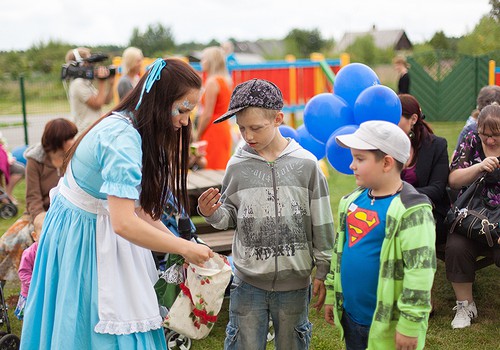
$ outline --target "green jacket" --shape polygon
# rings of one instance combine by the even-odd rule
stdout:
[[[377,304],[369,334],[368,349],[395,349],[395,332],[412,337],[418,337],[418,349],[424,349],[429,314],[431,310],[431,291],[436,267],[435,244],[435,226],[432,214],[432,207],[426,196],[418,193],[411,185],[404,183],[402,191],[393,200],[388,208],[386,222],[386,235],[381,248],[379,278],[377,290]],[[346,216],[349,205],[362,193],[363,189],[359,188],[350,194],[342,198],[339,204],[339,227],[337,231],[330,271],[325,282],[327,290],[326,304],[334,305],[335,324],[339,327],[343,340],[343,331],[340,321],[343,310],[343,298],[340,271],[340,267],[346,232]]]

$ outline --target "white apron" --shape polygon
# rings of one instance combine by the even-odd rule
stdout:
[[[119,335],[154,330],[162,327],[162,319],[159,313],[159,308],[156,295],[153,287],[158,279],[158,274],[151,251],[136,245],[123,238],[114,232],[111,224],[107,200],[96,199],[79,187],[74,178],[69,164],[66,172],[66,176],[69,187],[64,183],[64,177],[60,180],[59,185],[51,193],[51,198],[58,192],[74,205],[83,210],[97,215],[96,228],[96,246],[98,289],[98,311],[99,321],[94,328],[95,332]]]

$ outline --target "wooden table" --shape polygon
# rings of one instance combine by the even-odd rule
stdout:
[[[190,202],[190,216],[194,216],[198,215],[196,211],[197,201],[198,197],[206,190],[211,187],[220,188],[225,171],[221,170],[208,170],[204,169],[202,170],[190,171],[188,174],[187,185]],[[220,231],[205,223],[196,225],[199,238],[216,252],[226,253],[230,253],[234,232],[234,230]]]
[[[189,171],[187,179],[187,188],[190,196],[192,194],[198,196],[207,189],[211,187],[216,187],[220,188],[225,172],[224,170],[215,170],[201,169],[203,170]]]

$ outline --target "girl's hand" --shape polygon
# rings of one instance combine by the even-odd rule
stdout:
[[[214,256],[213,251],[209,247],[205,245],[192,242],[188,242],[189,244],[187,251],[183,256],[185,258],[186,262],[194,264],[203,267],[208,260]]]
[[[198,199],[198,208],[200,212],[203,216],[208,217],[212,215],[222,204],[218,200],[222,197],[217,188],[210,188],[202,193]]]

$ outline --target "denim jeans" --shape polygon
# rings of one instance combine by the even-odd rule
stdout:
[[[357,323],[349,317],[348,313],[344,310],[341,321],[341,324],[343,328],[346,346],[346,350],[365,350],[368,345],[368,338],[370,326],[361,325]]]
[[[264,350],[266,346],[267,336],[269,329],[269,321],[271,317],[275,333],[275,349],[280,350],[304,350],[309,348],[312,331],[312,324],[308,321],[309,304],[311,297],[311,286],[306,288],[292,291],[278,292],[266,291],[255,287],[234,276],[230,294],[229,322],[226,329],[225,350]]]

